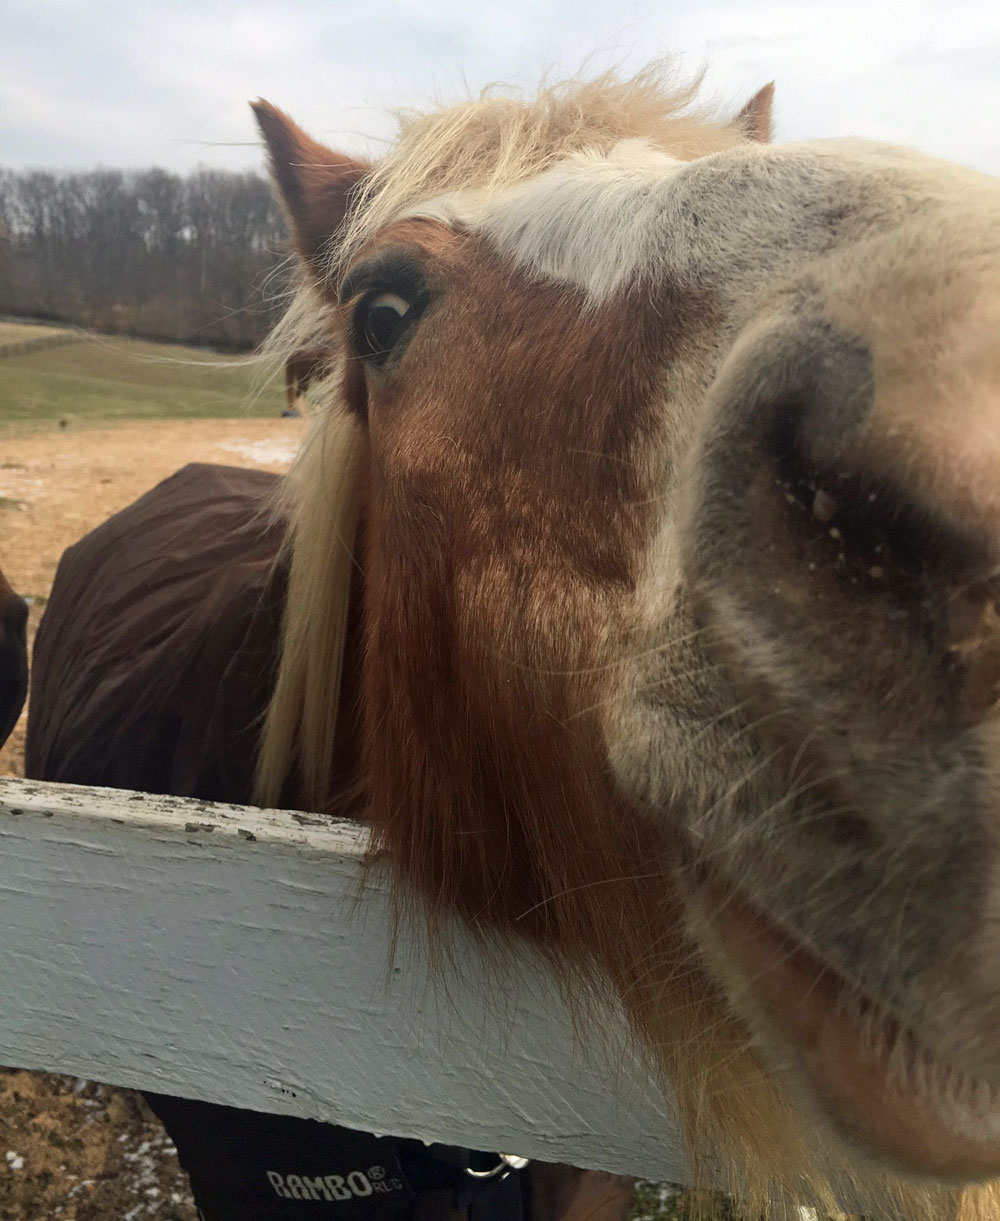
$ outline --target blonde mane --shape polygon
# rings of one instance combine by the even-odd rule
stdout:
[[[660,60],[626,80],[609,71],[588,82],[566,81],[544,89],[531,101],[488,89],[476,100],[418,115],[401,115],[399,138],[386,157],[365,176],[344,227],[330,236],[329,281],[336,284],[346,264],[388,223],[417,205],[443,193],[468,189],[491,191],[528,179],[571,153],[589,149],[606,152],[622,139],[641,138],[683,160],[742,144],[741,131],[695,106],[700,81],[678,84],[668,61]],[[276,804],[293,774],[298,801],[318,810],[330,807],[329,768],[333,754],[352,562],[365,447],[361,430],[347,414],[337,394],[343,371],[336,368],[321,390],[322,405],[281,493],[281,511],[288,516],[289,581],[278,677],[262,735],[255,796],[264,805]],[[314,283],[305,277],[265,347],[265,354],[282,363],[294,351],[332,343],[331,312]]]
[[[587,82],[564,81],[546,88],[530,101],[488,88],[477,100],[425,114],[399,116],[400,134],[394,147],[366,178],[349,221],[330,255],[337,271],[395,217],[436,196],[462,190],[494,191],[531,178],[573,153],[591,150],[605,154],[623,139],[642,139],[684,161],[743,143],[741,131],[694,106],[701,78],[682,84],[675,80],[670,63],[661,59],[624,81],[611,71]]]

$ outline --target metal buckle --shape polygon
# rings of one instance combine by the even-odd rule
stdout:
[[[529,1164],[529,1159],[515,1155],[499,1153],[500,1159],[496,1166],[484,1171],[475,1170],[470,1167],[465,1167],[465,1173],[471,1177],[478,1179],[486,1179],[506,1174],[513,1170],[521,1170]]]

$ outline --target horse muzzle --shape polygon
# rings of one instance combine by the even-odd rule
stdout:
[[[707,862],[707,880],[695,892],[696,922],[733,995],[777,1056],[844,1133],[900,1168],[938,1178],[970,1180],[1000,1173],[1000,784],[1000,392],[995,345],[968,341],[962,378],[942,375],[940,358],[922,386],[917,370],[900,371],[864,341],[825,322],[797,317],[760,323],[734,349],[713,388],[711,420],[703,437],[683,572],[710,658],[723,667],[767,777],[753,819],[733,807],[700,819],[696,856]],[[966,322],[965,338],[987,329]]]

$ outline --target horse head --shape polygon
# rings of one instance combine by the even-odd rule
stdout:
[[[690,1138],[785,1180],[820,1179],[822,1135],[835,1132],[857,1166],[960,1184],[1000,1173],[1000,983],[997,930],[1000,817],[1000,588],[1000,187],[988,177],[896,147],[855,140],[769,145],[769,87],[728,124],[709,120],[653,72],[552,89],[530,103],[496,96],[410,120],[383,162],[371,165],[324,149],[266,102],[256,107],[303,270],[304,286],[281,341],[337,350],[327,405],[293,480],[293,571],[283,667],[263,749],[261,798],[270,799],[296,766],[307,801],[328,803],[346,610],[333,610],[356,559],[363,584],[357,682],[365,810],[404,887],[489,934],[525,936],[563,966],[608,977],[674,1088]]]

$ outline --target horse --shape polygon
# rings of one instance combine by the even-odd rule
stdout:
[[[496,94],[404,119],[397,141],[377,163],[326,148],[265,100],[254,105],[302,274],[297,298],[270,342],[278,358],[308,347],[336,352],[312,430],[280,492],[281,556],[235,629],[274,664],[244,667],[252,701],[229,699],[234,673],[219,662],[221,703],[263,716],[255,771],[239,775],[255,802],[363,816],[404,904],[424,913],[432,937],[455,914],[492,945],[526,940],[548,957],[581,1007],[621,1004],[657,1078],[671,1089],[696,1176],[725,1172],[753,1211],[800,1202],[830,1208],[841,1190],[871,1210],[915,1218],[1000,1218],[1000,1069],[996,931],[1000,502],[1000,186],[990,177],[900,147],[854,139],[770,144],[770,86],[730,120],[714,116],[656,65],[627,80],[613,73],[521,98]],[[62,777],[61,752],[79,749],[54,712],[58,676],[87,655],[71,618],[88,578],[84,550],[54,593],[36,658],[32,774]],[[211,691],[181,692],[172,673],[158,676],[172,742],[194,702],[203,728]],[[204,625],[225,606],[196,608]]]
[[[26,633],[28,614],[28,604],[13,589],[4,573],[0,570],[0,746],[6,741],[18,721],[27,696],[28,676],[27,642]]]
[[[285,359],[284,368],[287,408],[286,415],[298,414],[298,403],[312,382],[322,377],[330,362],[333,354],[329,349],[323,348],[301,349],[292,353]]]

